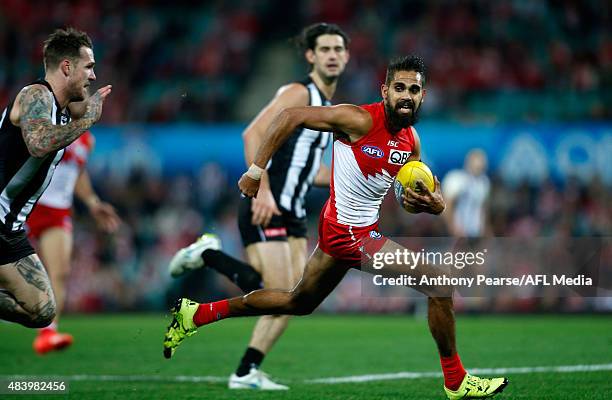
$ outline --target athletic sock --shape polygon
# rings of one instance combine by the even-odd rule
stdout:
[[[440,360],[443,372],[444,377],[444,381],[445,387],[451,390],[457,390],[461,384],[466,374],[466,372],[462,365],[462,364],[457,352],[455,354],[449,357],[444,357],[440,356]]]
[[[53,332],[53,333],[57,332],[57,324],[54,320],[51,324],[46,327],[42,328],[39,329],[39,333],[49,333]]]
[[[259,368],[259,367],[263,361],[265,354],[254,348],[248,347],[245,352],[238,367],[236,371],[236,376],[241,377],[247,375],[250,371],[251,368]]]
[[[202,258],[206,266],[214,269],[224,275],[240,288],[243,292],[247,293],[262,288],[262,282],[261,275],[250,265],[228,255],[218,250],[208,249],[202,253]]]
[[[197,310],[193,317],[193,321],[197,327],[226,318],[229,314],[229,304],[228,300],[223,300],[217,302],[207,303],[203,303],[199,305]]]

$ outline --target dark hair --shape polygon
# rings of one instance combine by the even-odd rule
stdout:
[[[343,39],[345,48],[347,48],[350,41],[347,34],[336,24],[320,23],[316,23],[306,27],[302,31],[294,40],[300,51],[304,52],[309,49],[314,50],[316,45],[316,41],[319,36],[327,34],[334,35],[340,35]]]
[[[387,68],[385,83],[387,86],[392,81],[396,72],[401,71],[412,71],[419,72],[422,76],[422,80],[424,84],[425,80],[425,64],[422,58],[418,56],[414,55],[409,55],[396,58],[391,60]]]
[[[57,29],[44,41],[43,54],[45,69],[50,68],[55,68],[62,59],[68,58],[72,60],[78,60],[80,56],[80,48],[83,47],[93,48],[91,40],[87,34],[72,28]]]

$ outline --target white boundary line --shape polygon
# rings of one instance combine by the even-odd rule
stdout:
[[[469,369],[469,372],[477,375],[480,374],[492,375],[515,374],[546,373],[565,373],[584,372],[603,371],[612,370],[612,363],[610,364],[580,365],[560,366],[516,367],[518,368],[483,368]],[[377,381],[405,379],[413,379],[443,377],[441,372],[399,372],[397,373],[364,375],[313,379],[305,381],[308,383],[322,383],[326,384],[353,383]]]
[[[0,375],[0,380],[31,380],[44,378],[52,380],[79,381],[152,382],[191,382],[195,383],[204,382],[214,383],[227,382],[228,377],[212,376],[188,376],[182,375],[174,376],[152,375],[100,375],[81,374],[77,375]],[[491,375],[545,373],[565,373],[607,371],[612,370],[612,363],[606,364],[577,365],[559,366],[516,367],[510,368],[487,368],[469,369],[470,373]],[[442,376],[441,372],[400,372],[396,373],[361,375],[356,376],[334,377],[312,379],[301,381],[305,383],[319,384],[359,383],[377,381],[409,379],[436,378]],[[290,380],[283,380],[284,383]]]

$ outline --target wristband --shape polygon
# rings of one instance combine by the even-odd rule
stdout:
[[[249,168],[246,173],[246,175],[255,180],[260,180],[262,175],[264,171],[264,169],[260,167],[253,163]]]
[[[94,206],[99,204],[101,201],[97,195],[92,195],[91,197],[87,198],[88,199],[84,201],[86,205],[90,208],[94,207]]]

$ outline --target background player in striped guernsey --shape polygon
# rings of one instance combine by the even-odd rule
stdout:
[[[412,56],[398,59],[389,64],[385,83],[381,86],[382,102],[363,106],[343,105],[328,107],[300,107],[287,109],[280,113],[270,125],[267,138],[260,148],[253,163],[239,181],[240,190],[247,196],[257,195],[264,166],[291,133],[298,126],[335,133],[330,196],[319,221],[319,244],[308,261],[300,282],[291,290],[258,290],[244,296],[201,305],[188,299],[180,299],[174,309],[174,318],[167,330],[164,345],[164,355],[169,358],[184,338],[196,332],[196,327],[228,317],[277,314],[303,315],[311,313],[336,286],[350,268],[372,269],[371,257],[376,253],[404,254],[408,250],[378,233],[379,206],[404,162],[420,159],[421,147],[419,138],[413,126],[424,97],[424,63],[420,58]],[[505,378],[484,379],[468,374],[463,367],[456,350],[452,287],[415,287],[428,297],[428,325],[439,352],[444,379],[444,390],[449,400],[490,397],[501,391],[508,384]],[[446,207],[440,191],[440,184],[436,178],[436,187],[432,194],[421,181],[419,194],[407,188],[403,198],[403,204],[422,212],[440,214]],[[443,271],[430,265],[421,265],[413,270],[398,260],[385,265],[378,273],[394,276],[404,275],[438,277]]]
[[[72,213],[74,195],[85,204],[100,229],[110,233],[115,232],[119,226],[120,220],[111,204],[101,201],[93,189],[86,165],[89,154],[93,150],[95,138],[88,130],[65,149],[64,155],[57,167],[49,185],[38,201],[27,221],[28,237],[37,243],[36,247],[50,278],[56,301],[56,316],[52,324],[40,330],[33,343],[34,350],[41,355],[50,351],[62,349],[72,344],[73,339],[70,334],[58,332],[59,316],[63,309],[65,301],[66,284],[70,270],[73,244]]]
[[[329,169],[321,162],[322,154],[332,139],[330,132],[313,130],[296,126],[291,136],[273,156],[262,176],[258,198],[245,198],[241,200],[239,215],[239,226],[242,239],[250,266],[221,252],[218,240],[215,235],[205,235],[192,245],[179,251],[170,263],[170,271],[173,276],[178,276],[188,269],[209,266],[226,275],[247,293],[260,288],[262,278],[264,287],[290,289],[298,282],[306,262],[307,252],[305,198],[312,185],[329,187],[330,177]],[[301,81],[282,86],[271,101],[247,127],[243,134],[245,158],[247,165],[251,164],[273,120],[281,110],[290,107],[331,105],[330,100],[335,93],[337,82],[349,59],[347,35],[335,24],[317,23],[303,29],[296,41],[310,67],[309,75]],[[270,315],[261,317],[255,327],[249,344],[234,374],[230,376],[229,385],[230,389],[260,389],[280,390],[288,388],[271,380],[258,369],[265,356],[287,327],[289,316]]]
[[[490,181],[486,174],[487,166],[487,155],[482,149],[476,148],[470,150],[465,157],[463,169],[457,169],[449,171],[444,178],[441,185],[447,206],[443,216],[450,234],[458,240],[455,245],[455,251],[479,251],[475,249],[483,247],[479,243],[480,239],[488,235],[491,229],[488,222],[488,202],[490,191]],[[485,308],[488,301],[483,287],[474,292],[469,296],[465,296],[461,298],[464,307],[470,308],[475,307]]]
[[[490,190],[490,183],[486,174],[487,164],[487,157],[482,149],[471,149],[465,157],[464,168],[449,171],[442,182],[442,188],[447,204],[447,209],[444,215],[449,231],[453,236],[460,238],[477,238],[485,235],[487,226],[487,206]]]
[[[0,318],[19,323],[28,327],[43,327],[51,324],[56,312],[56,304],[48,276],[39,258],[27,240],[24,224],[34,205],[49,183],[55,168],[61,159],[65,148],[100,119],[104,100],[111,93],[111,86],[104,86],[92,96],[88,96],[88,87],[96,78],[94,71],[95,62],[91,40],[85,33],[70,28],[66,30],[57,30],[46,39],[43,50],[45,77],[23,88],[1,114],[0,121],[0,288]]]

